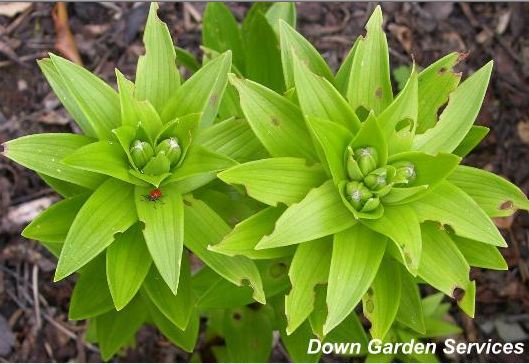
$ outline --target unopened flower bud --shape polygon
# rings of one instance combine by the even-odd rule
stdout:
[[[378,154],[376,150],[372,147],[365,147],[359,148],[354,151],[354,157],[358,164],[361,171],[364,176],[368,174],[375,169],[376,169],[378,161]]]
[[[152,146],[148,143],[140,140],[135,140],[132,144],[130,151],[134,163],[138,169],[142,169],[152,157],[154,153]]]
[[[346,166],[347,174],[350,180],[356,181],[360,181],[363,179],[363,175],[357,162],[354,157],[354,152],[349,146],[347,150]]]
[[[387,168],[383,167],[375,170],[365,177],[364,182],[366,186],[372,190],[379,190],[384,187],[388,186],[388,172]]]
[[[346,198],[356,210],[360,210],[366,200],[373,196],[370,190],[365,187],[363,183],[354,181],[346,184],[345,189]]]
[[[181,156],[182,152],[177,138],[172,137],[164,140],[159,143],[156,148],[156,154],[164,153],[170,162],[171,166],[177,164]]]
[[[395,183],[409,183],[413,182],[416,178],[416,174],[415,167],[412,162],[404,161],[400,161],[393,164],[392,166],[396,168]]]
[[[374,210],[380,205],[380,201],[378,197],[372,197],[367,200],[361,210],[361,212],[369,212]]]

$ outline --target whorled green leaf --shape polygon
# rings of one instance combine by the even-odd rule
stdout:
[[[160,189],[162,195],[159,200],[151,201],[149,198],[150,188],[136,187],[134,191],[135,208],[137,212],[139,220],[145,224],[143,231],[143,235],[154,264],[158,270],[171,291],[176,295],[178,287],[184,240],[184,213],[182,196],[175,188],[170,185]]]
[[[297,27],[296,26],[297,15],[296,8],[296,4],[291,2],[275,2],[266,10],[265,14],[266,18],[275,31],[277,36],[279,37],[279,21],[283,20],[293,28]]]
[[[358,112],[357,108],[361,107],[368,112],[373,110],[377,116],[390,104],[393,98],[390,76],[388,47],[386,37],[382,28],[382,12],[380,6],[377,6],[366,25],[367,34],[365,38],[360,38],[357,45],[354,56],[349,77],[349,82],[347,92],[347,98],[353,110]]]
[[[150,270],[143,284],[141,291],[147,301],[151,301],[154,305],[170,322],[181,330],[186,330],[194,307],[194,298],[191,286],[191,277],[190,266],[188,257],[185,254],[182,258],[180,277],[180,283],[178,287],[178,291],[175,293],[169,288],[157,269],[153,266]]]
[[[124,232],[138,220],[134,207],[133,186],[127,184],[114,179],[109,179],[98,188],[88,199],[80,210],[72,224],[65,241],[57,267],[54,280],[58,281],[73,273],[95,257],[114,241],[116,233]]]
[[[347,179],[345,167],[345,157],[347,147],[353,138],[353,134],[349,132],[346,128],[336,123],[329,121],[309,116],[307,119],[307,123],[317,142],[318,142],[324,153],[325,163],[328,167],[335,184]]]
[[[107,282],[104,256],[102,255],[88,264],[82,270],[74,288],[70,302],[68,316],[69,320],[83,320],[89,318],[95,317],[111,310],[113,310],[114,306]]]
[[[489,269],[500,270],[507,270],[508,267],[507,263],[500,252],[497,247],[453,235],[451,235],[451,238],[463,255],[470,266]]]
[[[208,249],[215,252],[230,256],[242,255],[252,259],[270,259],[289,255],[293,253],[293,249],[289,247],[285,247],[261,250],[255,250],[255,246],[263,236],[272,232],[277,218],[284,212],[285,208],[281,207],[268,207],[260,211],[239,223],[234,227],[232,231],[221,240],[219,244],[209,246]]]
[[[449,182],[445,181],[438,185],[438,187],[420,199],[411,203],[410,206],[413,207],[420,221],[423,222],[428,220],[435,221],[448,226],[455,231],[456,235],[479,241],[495,246],[506,247],[505,241],[494,224],[486,214],[472,198],[459,188]]]
[[[507,216],[511,215],[518,209],[529,210],[529,201],[524,193],[518,187],[507,180],[490,172],[476,168],[467,166],[460,166],[449,176],[448,180],[464,191],[467,194],[479,205],[488,216],[495,217]]]
[[[313,240],[342,231],[350,227],[357,222],[351,212],[345,207],[333,183],[329,180],[322,185],[311,190],[304,199],[297,203],[290,206],[281,216],[277,221],[274,231],[269,235],[263,237],[256,247],[258,249],[264,249],[290,245]]]
[[[492,69],[492,61],[491,61],[467,79],[450,95],[450,99],[446,107],[443,111],[436,125],[424,133],[415,136],[412,146],[413,149],[423,151],[428,153],[445,152],[450,153],[458,146],[472,126],[477,116],[485,95]]]
[[[279,203],[283,203],[289,205],[300,201],[305,197],[309,190],[322,184],[326,179],[325,173],[319,165],[308,166],[306,160],[300,158],[283,157],[277,158],[264,159],[241,164],[219,173],[218,177],[223,181],[230,184],[239,184],[244,186],[248,195],[260,201],[269,205],[275,206]]]
[[[401,286],[401,294],[396,320],[406,326],[419,333],[425,333],[424,317],[420,293],[419,288],[413,276],[403,269],[401,268],[400,276]]]
[[[308,67],[312,72],[325,78],[332,83],[334,81],[334,77],[327,63],[310,42],[308,41],[290,25],[286,22],[280,19],[279,25],[281,56],[286,89],[295,88],[294,73],[295,66],[293,60],[294,54],[301,59],[305,60]]]
[[[2,144],[4,150],[2,154],[21,165],[35,171],[60,180],[69,182],[94,190],[105,180],[105,176],[94,173],[82,171],[62,163],[63,158],[67,156],[76,150],[97,140],[76,134],[59,133],[48,133],[25,136]]]
[[[266,150],[254,134],[247,121],[243,119],[238,119],[232,118],[215,124],[207,128],[201,129],[197,138],[196,142],[200,145],[211,150],[225,155],[241,163],[258,159],[266,158],[268,154]]]
[[[266,16],[260,12],[256,12],[246,25],[244,37],[245,41],[245,76],[250,79],[277,92],[283,92],[285,88],[284,84],[280,50],[278,37],[274,34],[274,28],[269,22]],[[278,27],[279,23],[276,21]]]
[[[245,257],[230,257],[208,251],[207,246],[218,243],[231,229],[214,211],[201,201],[188,196],[184,201],[184,211],[185,215],[184,224],[185,233],[184,237],[185,245],[207,265],[227,280],[238,286],[248,285],[252,288],[254,292],[253,296],[256,301],[264,303],[265,299],[261,279],[255,263]]]
[[[383,340],[390,329],[395,319],[397,313],[401,295],[400,270],[397,262],[388,258],[383,260],[375,277],[370,288],[362,299],[363,311],[364,315],[371,323],[370,333],[373,338]]]
[[[423,240],[423,252],[419,269],[419,276],[429,284],[440,291],[455,299],[459,307],[470,317],[474,317],[475,293],[475,281],[470,281],[469,276],[470,268],[463,255],[458,249],[456,245],[445,231],[441,230],[433,223],[425,223],[421,225],[421,229]]]
[[[230,81],[237,89],[239,93],[241,106],[244,114],[253,131],[270,154],[274,157],[296,157],[305,158],[310,161],[316,161],[316,154],[300,110],[296,105],[283,96],[278,94],[267,88],[251,81],[239,79],[230,75]]]
[[[347,90],[349,82],[349,78],[351,73],[351,69],[355,55],[357,47],[361,37],[358,37],[353,44],[351,48],[342,62],[335,76],[335,82],[336,88],[343,96],[347,96]]]
[[[234,63],[243,73],[245,69],[245,61],[244,46],[241,33],[238,26],[236,19],[226,4],[219,2],[212,2],[207,4],[203,17],[202,44],[207,47],[218,52],[224,52],[229,50],[233,51]]]
[[[118,88],[118,92],[120,101],[121,123],[122,126],[127,126],[136,127],[139,120],[138,119],[136,114],[134,105],[137,102],[134,95],[135,91],[135,86],[133,82],[129,80],[116,68],[115,71]]]
[[[134,335],[141,326],[147,317],[148,311],[141,297],[137,296],[133,301],[122,310],[117,312],[113,311],[108,312],[95,318],[97,330],[97,339],[103,360],[107,361],[114,355],[124,346],[128,344],[134,339]]]
[[[87,188],[68,182],[57,179],[46,175],[41,173],[37,173],[42,180],[56,192],[60,195],[65,198],[73,197],[77,195],[88,193],[89,191]]]
[[[415,199],[420,197],[422,193],[427,191],[430,185],[419,185],[421,186],[409,187],[393,187],[387,196],[382,197],[381,201],[385,204],[391,205],[392,204],[396,205],[400,204],[404,204],[409,202]]]
[[[169,341],[178,347],[189,353],[192,353],[198,338],[200,325],[200,318],[197,310],[194,310],[191,314],[188,325],[185,330],[181,330],[169,320],[151,303],[148,307],[150,317],[156,326]]]
[[[328,333],[341,323],[353,311],[369,288],[378,271],[386,246],[387,238],[360,224],[358,224],[335,235],[332,247],[332,254],[326,299],[328,310],[328,315],[324,327],[324,334]]]
[[[116,310],[121,310],[132,300],[140,288],[150,268],[152,261],[144,239],[142,233],[140,224],[135,224],[124,233],[117,236],[115,240],[106,250],[106,268],[108,285],[113,299]]]
[[[223,96],[227,81],[227,76],[231,66],[232,53],[229,51],[220,55],[205,65],[185,82],[174,94],[167,102],[161,114],[164,122],[190,114],[198,113],[202,113],[200,124],[203,126],[208,126],[212,124],[217,114],[220,102]]]
[[[396,245],[402,257],[404,264],[411,274],[415,276],[420,263],[421,255],[421,235],[419,219],[413,209],[405,205],[398,206],[389,206],[385,207],[384,214],[380,219],[362,220],[362,223],[371,229],[390,238]]]
[[[360,129],[360,121],[347,102],[343,97],[326,78],[317,75],[311,72],[309,68],[296,54],[292,54],[294,70],[294,78],[297,98],[301,109],[305,117],[309,116],[329,120],[341,125],[354,133]]]
[[[180,82],[180,76],[176,64],[176,55],[175,50],[168,27],[158,18],[157,11],[159,7],[157,3],[151,3],[149,14],[145,28],[143,39],[146,49],[145,54],[139,57],[136,72],[136,85],[135,96],[139,101],[148,100],[160,114],[166,104],[179,88]]]
[[[200,69],[200,63],[192,53],[181,47],[175,46],[176,63],[183,66],[192,73],[194,73]]]
[[[21,235],[29,239],[48,242],[61,243],[65,241],[68,231],[78,212],[88,197],[86,193],[62,200],[56,203],[37,216],[22,232]]]
[[[461,157],[464,157],[472,151],[487,135],[490,130],[488,127],[473,125],[459,145],[454,149],[453,154],[457,155]]]
[[[286,332],[289,336],[296,331],[310,315],[314,307],[315,296],[316,294],[315,290],[316,286],[326,283],[328,278],[331,259],[332,248],[332,244],[330,240],[325,238],[300,244],[296,249],[288,274],[292,285],[292,288],[285,299],[285,312],[287,320]]]
[[[453,71],[453,67],[461,60],[462,54],[453,52],[440,59],[422,71],[419,75],[418,83],[419,103],[419,113],[417,129],[417,133],[422,133],[431,128],[437,123],[438,111],[448,100],[451,93],[455,90],[459,83],[462,75]]]
[[[384,136],[380,127],[376,116],[371,112],[367,117],[367,119],[363,122],[360,130],[356,134],[350,144],[351,148],[354,150],[358,148],[368,147],[372,147],[377,151],[378,161],[377,167],[385,166],[388,159],[388,142]]]
[[[126,154],[123,150],[121,146],[114,142],[108,141],[101,141],[86,145],[76,150],[67,156],[62,161],[64,164],[86,171],[98,173],[119,179],[120,180],[137,185],[143,186],[148,185],[143,181],[136,178],[129,173],[131,167]]]
[[[120,111],[119,98],[116,92],[107,84],[99,78],[87,70],[80,66],[63,58],[50,53],[50,58],[61,81],[56,80],[59,97],[66,100],[65,103],[70,106],[69,110],[75,110],[75,115],[80,112],[85,118],[76,118],[80,124],[88,123],[96,136],[100,139],[106,139],[110,138],[112,129],[119,126],[120,118]],[[84,128],[90,130],[89,126]]]

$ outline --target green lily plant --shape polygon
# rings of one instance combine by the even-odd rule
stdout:
[[[419,73],[413,69],[402,91],[394,96],[391,84],[387,41],[382,28],[382,12],[378,6],[366,25],[367,34],[358,38],[335,75],[312,45],[283,20],[279,26],[281,53],[286,91],[283,95],[258,83],[230,74],[230,82],[239,92],[241,108],[251,128],[271,157],[234,166],[217,175],[227,183],[244,186],[249,196],[270,206],[238,224],[219,244],[209,246],[210,250],[230,256],[246,256],[253,259],[267,259],[293,255],[289,270],[292,287],[285,300],[286,332],[292,334],[309,319],[314,333],[322,338],[340,324],[361,302],[364,315],[371,323],[370,333],[373,338],[385,339],[395,320],[420,334],[427,332],[417,283],[426,283],[452,298],[467,315],[474,316],[475,284],[469,277],[470,266],[504,270],[508,267],[497,248],[507,244],[490,218],[510,215],[520,208],[528,210],[529,202],[519,188],[492,173],[460,164],[462,158],[475,147],[488,132],[487,128],[473,125],[483,100],[492,70],[490,62],[460,84],[461,74],[452,71],[461,57],[456,53],[447,55]]]

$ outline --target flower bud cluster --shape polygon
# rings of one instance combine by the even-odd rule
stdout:
[[[406,185],[412,182],[416,176],[415,167],[412,162],[404,161],[400,161],[390,165],[379,167],[379,156],[377,150],[371,146],[366,146],[354,149],[348,146],[345,155],[345,163],[347,175],[349,179],[345,186],[345,194],[347,199],[356,211],[369,212],[375,210],[380,204],[380,199],[388,194],[394,185]]]
[[[157,157],[164,156],[169,162],[171,167],[174,167],[180,159],[182,152],[178,139],[175,137],[171,137],[161,141],[154,147],[146,141],[138,140],[133,141],[130,147],[130,154],[135,165],[140,171]]]

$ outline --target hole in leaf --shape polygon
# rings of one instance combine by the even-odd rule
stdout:
[[[192,202],[186,199],[184,199],[183,202],[186,206],[192,206]]]
[[[379,86],[375,91],[375,95],[377,98],[381,98],[383,94],[382,87]]]
[[[217,94],[213,94],[210,99],[210,103],[213,107],[214,106],[217,104],[218,100],[218,96]]]
[[[436,117],[437,119],[435,120],[439,120],[439,119],[447,105],[447,103],[446,103],[442,105],[438,108],[436,115]]]
[[[513,208],[513,202],[509,200],[501,203],[499,207],[500,210],[509,210]]]
[[[395,127],[395,132],[398,133],[403,132],[401,131],[411,132],[413,128],[414,122],[413,120],[409,118],[404,118],[406,119],[403,119],[398,122],[397,123]]]
[[[369,110],[362,106],[359,106],[355,111],[356,115],[357,115],[361,122],[365,121],[369,114]]]
[[[280,263],[273,264],[270,266],[269,271],[270,276],[274,278],[275,279],[283,277],[287,272],[288,270],[288,265],[283,262],[278,262]]]
[[[256,311],[260,310],[262,308],[262,304],[261,304],[257,302],[254,302],[247,305],[248,308],[253,310]]]
[[[367,312],[370,313],[372,313],[374,309],[374,304],[372,300],[367,300],[365,304],[366,308],[365,306]]]
[[[456,287],[453,291],[452,293],[452,297],[458,302],[462,300],[465,294],[465,290],[460,287]]]
[[[240,312],[235,312],[233,315],[233,319],[237,321],[241,320],[242,318],[242,316]]]
[[[440,75],[444,75],[442,74],[446,73],[447,70],[446,67],[441,67],[438,71],[437,73]]]

